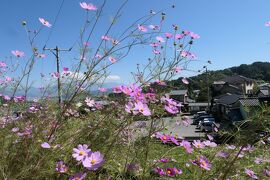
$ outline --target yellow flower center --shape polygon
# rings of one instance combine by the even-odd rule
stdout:
[[[79,154],[80,156],[85,155],[85,152],[84,151],[80,151]]]
[[[96,163],[96,160],[92,159],[94,160],[91,160],[91,163],[92,165]]]
[[[167,170],[167,174],[171,174],[171,171],[169,170]]]

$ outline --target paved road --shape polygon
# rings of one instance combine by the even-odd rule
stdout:
[[[169,117],[158,120],[160,121],[155,121],[155,126],[159,127],[161,130],[161,132],[168,134],[177,135],[178,137],[182,137],[186,139],[199,139],[206,136],[205,135],[205,134],[197,130],[195,125],[188,125],[187,126],[182,122],[181,118],[177,116],[178,117]],[[148,134],[147,128],[148,130],[150,126],[150,122],[148,121],[137,121],[131,126],[135,129],[137,129],[137,131],[133,133],[135,139],[139,137],[140,136],[147,136]],[[190,124],[191,124],[192,120],[192,116],[190,116],[190,121],[189,119]]]

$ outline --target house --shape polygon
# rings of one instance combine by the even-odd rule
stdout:
[[[188,104],[188,99],[189,101],[188,94],[188,90],[173,90],[169,93],[168,94],[170,97],[171,98],[180,102],[182,102],[183,106],[184,105]]]
[[[254,98],[243,98],[239,99],[239,106],[241,114],[243,118],[243,119],[247,119],[249,117],[253,115],[255,115],[255,114],[260,107],[260,102],[258,98],[256,97]]]
[[[239,75],[235,75],[233,76],[229,76],[222,79],[218,81],[214,81],[214,82],[211,87],[212,91],[212,95],[213,97],[221,95],[226,93],[237,94],[252,94],[253,92],[254,87],[256,83],[255,80]]]
[[[207,109],[208,105],[207,101],[206,103],[204,102],[189,102],[188,105],[188,111],[193,114],[194,113],[198,112],[199,111],[205,111]]]

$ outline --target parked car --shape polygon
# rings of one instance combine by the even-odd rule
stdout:
[[[209,114],[205,115],[199,116],[198,117],[193,119],[193,123],[194,125],[198,125],[200,121],[201,121],[205,118],[213,118],[213,116]]]
[[[209,114],[205,111],[200,111],[198,112],[194,115],[194,119],[198,118],[200,116]]]
[[[200,128],[201,131],[203,132],[207,131],[205,132],[212,132],[213,131],[213,127],[214,123],[213,121],[205,121],[207,122],[202,122]]]
[[[200,129],[202,123],[205,122],[215,122],[215,118],[211,117],[207,118],[202,119],[204,120],[200,120],[196,128],[199,129]]]

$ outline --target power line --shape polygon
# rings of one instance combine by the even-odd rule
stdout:
[[[61,4],[56,15],[56,16],[52,25],[52,27],[50,31],[47,39],[44,46],[45,47],[50,39],[50,38],[55,27],[55,25],[59,17],[61,11],[64,4],[65,0],[62,0]]]

